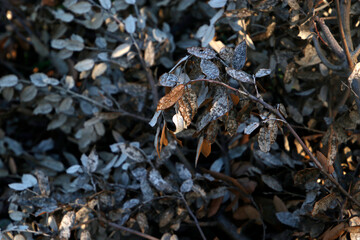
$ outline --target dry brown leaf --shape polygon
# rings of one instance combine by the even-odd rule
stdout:
[[[187,90],[186,88],[184,95],[180,98],[178,102],[179,106],[179,111],[185,122],[186,127],[188,127],[189,126],[197,111],[198,106],[197,105],[197,97],[195,92],[190,88],[188,88]]]
[[[181,84],[172,89],[171,91],[159,100],[156,111],[163,110],[164,110],[174,105],[183,95],[185,91],[185,85]]]
[[[257,224],[261,224],[261,218],[260,214],[253,206],[249,205],[245,205],[238,208],[233,214],[233,218],[237,220],[245,220],[249,219],[254,220]]]
[[[330,174],[332,174],[334,171],[334,167],[331,165],[330,164],[327,158],[319,151],[317,151],[316,154],[317,158],[320,162],[324,169],[324,170]]]
[[[205,157],[208,157],[210,155],[211,151],[211,144],[207,139],[204,139],[203,143],[202,141],[201,152]]]
[[[273,201],[275,208],[276,212],[287,212],[288,210],[285,204],[278,196],[274,195],[273,200]]]
[[[335,204],[337,203],[335,202],[338,198],[338,196],[333,192],[316,202],[313,209],[311,214],[315,217],[316,216],[324,212],[329,208],[332,208],[334,203]]]
[[[166,124],[164,124],[161,135],[160,140],[160,144],[159,142],[160,146],[160,153],[162,149],[162,145],[168,146],[166,145],[168,145],[168,141],[166,137],[166,131],[167,127],[166,129]]]
[[[345,231],[346,224],[343,222],[339,224],[332,228],[327,229],[323,235],[321,236],[322,240],[334,240],[341,236]]]
[[[220,197],[215,199],[212,199],[210,204],[209,209],[207,216],[207,217],[211,217],[215,215],[218,211],[221,205],[223,198],[223,196]]]

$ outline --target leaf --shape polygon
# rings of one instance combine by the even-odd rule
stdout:
[[[163,144],[165,146],[169,145],[168,144],[168,141],[166,135],[166,125],[165,123],[162,129],[160,140],[159,145],[160,143],[160,152],[161,152]]]
[[[165,73],[161,75],[159,79],[159,84],[166,87],[174,87],[178,82],[178,77],[174,74],[169,73]]]
[[[213,8],[221,8],[225,6],[227,2],[227,0],[211,0],[207,3]]]
[[[262,180],[266,185],[274,190],[279,191],[279,192],[283,191],[283,189],[280,183],[274,178],[270,176],[262,174],[261,176]]]
[[[191,48],[187,48],[188,53],[200,58],[209,60],[215,58],[216,56],[216,52],[208,48],[194,47],[189,47]]]
[[[59,232],[59,237],[62,239],[69,239],[71,235],[71,228],[75,222],[75,212],[73,211],[68,211],[63,217],[60,224],[59,228],[60,234]]]
[[[316,216],[324,213],[329,209],[334,209],[337,205],[337,201],[339,201],[339,198],[336,193],[332,192],[315,203],[314,207],[311,213],[312,215],[312,216],[316,217]]]
[[[270,119],[267,122],[267,126],[262,127],[259,132],[258,141],[261,151],[266,152],[270,151],[271,146],[275,141],[277,136],[278,128],[278,127],[275,120],[275,116],[274,114],[270,114],[268,118]]]
[[[174,105],[183,95],[185,91],[185,85],[181,84],[174,88],[167,94],[159,100],[156,111],[163,110],[168,108]]]
[[[218,78],[220,73],[219,69],[212,61],[204,59],[201,59],[200,65],[202,72],[206,75],[208,79],[216,79]]]
[[[109,0],[99,0],[100,3],[103,8],[108,10],[109,9],[111,8],[111,1]]]
[[[94,60],[92,59],[85,59],[77,63],[74,67],[76,70],[80,72],[87,71],[93,68],[94,64]]]
[[[145,153],[139,148],[132,145],[127,144],[123,143],[119,143],[118,145],[120,148],[123,154],[126,154],[127,157],[132,160],[136,162],[143,162],[147,161],[147,157]]]
[[[255,77],[258,78],[263,77],[269,75],[270,75],[271,71],[270,69],[260,69],[256,72]]]
[[[136,4],[136,0],[125,0],[126,3],[132,5]]]
[[[296,228],[300,227],[300,218],[299,216],[294,214],[295,213],[285,212],[277,212],[276,215],[277,219],[283,224],[287,225],[291,227]]]
[[[12,183],[7,185],[9,186],[9,187],[14,190],[18,191],[22,191],[28,188],[28,186],[26,184],[22,183]]]
[[[198,161],[202,147],[202,145],[204,140],[204,136],[201,136],[198,141],[198,143],[196,153],[195,164],[195,168],[197,165]]]
[[[178,109],[185,123],[186,128],[190,125],[192,120],[194,117],[196,113],[198,108],[197,103],[197,97],[195,92],[190,88],[188,88],[187,90],[186,88],[184,95],[178,100],[179,107]]]
[[[107,69],[107,64],[105,63],[99,63],[98,65],[97,63],[93,69],[92,74],[92,79],[95,79],[103,74]]]
[[[250,75],[245,72],[240,70],[236,70],[228,67],[226,67],[226,71],[230,76],[236,80],[237,80],[244,83],[250,83],[254,84],[255,83],[254,80],[251,75]]]
[[[67,174],[74,174],[78,172],[82,172],[82,167],[80,165],[76,164],[77,165],[74,165],[68,168],[66,171]]]
[[[150,67],[154,65],[155,63],[155,48],[152,41],[149,41],[145,50],[144,56],[144,60],[145,60],[147,66]]]
[[[211,26],[208,26],[201,40],[201,43],[202,47],[206,47],[213,39],[215,35],[215,27],[213,25],[209,25]]]
[[[58,50],[65,48],[67,46],[68,42],[67,40],[61,39],[54,39],[52,40],[51,41],[51,47],[56,49],[60,49]]]
[[[126,32],[130,33],[128,34],[133,34],[135,32],[136,28],[136,23],[137,19],[135,18],[130,14],[125,20],[124,25],[125,23],[125,28]]]
[[[20,101],[23,102],[28,102],[32,100],[36,97],[38,91],[36,87],[32,85],[30,86],[28,86],[23,89],[20,95]]]
[[[88,2],[82,1],[80,2],[79,2],[75,4],[70,6],[69,9],[70,10],[75,13],[78,14],[84,14],[90,11],[91,9],[91,4]]]
[[[251,133],[259,127],[260,123],[258,122],[253,122],[251,123],[245,127],[244,132],[244,134],[250,135]]]
[[[131,44],[127,43],[124,43],[122,44],[115,48],[115,49],[112,53],[111,58],[117,58],[122,56],[128,53],[131,47]]]
[[[204,141],[202,143],[201,149],[201,153],[206,157],[208,157],[210,155],[211,151],[211,142],[206,139],[204,139]]]
[[[0,78],[0,87],[11,87],[15,86],[18,82],[18,77],[16,75],[10,74],[11,75],[6,75]]]
[[[176,129],[174,133],[176,134],[182,131],[187,128],[187,127],[182,116],[181,117],[181,113],[179,113],[175,114],[172,118],[172,122],[173,121],[176,127]]]
[[[33,84],[38,87],[46,87],[47,85],[45,81],[49,78],[48,77],[46,74],[42,73],[37,73],[30,75],[30,79]]]
[[[231,101],[228,97],[224,88],[219,86],[216,90],[215,95],[213,101],[212,107],[211,107],[209,112],[202,116],[201,120],[197,123],[197,131],[201,131],[208,123],[217,119],[225,114],[230,110],[232,106],[232,102]]]
[[[152,185],[159,191],[163,192],[168,193],[174,192],[174,190],[172,186],[169,183],[164,180],[158,170],[154,169],[152,169],[149,174],[149,180]]]
[[[244,39],[243,41],[238,44],[240,45],[237,45],[234,51],[234,54],[232,60],[232,67],[236,70],[241,70],[245,64],[246,60],[246,54],[247,56],[246,49],[246,42]]]
[[[192,179],[188,179],[184,181],[180,187],[180,192],[185,193],[190,192],[193,186],[193,181]]]
[[[22,183],[26,185],[29,188],[34,186],[38,183],[36,178],[33,175],[29,174],[24,174],[22,177]]]
[[[47,114],[51,112],[52,110],[52,105],[46,102],[42,102],[33,110],[33,114],[37,115],[40,114]]]
[[[327,173],[332,174],[334,172],[334,168],[332,164],[330,164],[330,162],[327,157],[326,157],[321,153],[323,152],[317,151],[316,154],[316,156],[319,161],[324,169]]]

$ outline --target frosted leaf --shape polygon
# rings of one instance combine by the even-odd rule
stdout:
[[[237,80],[244,83],[254,83],[254,80],[251,75],[250,75],[245,72],[240,70],[236,70],[231,68],[226,67],[226,71],[230,76],[236,80]]]
[[[88,2],[82,1],[80,2],[79,2],[75,4],[70,6],[69,9],[70,10],[75,13],[78,14],[83,14],[89,12],[91,9],[91,4]]]
[[[177,83],[179,81],[177,76],[174,74],[169,73],[165,73],[161,75],[159,80],[160,85],[167,87],[174,87]]]
[[[23,89],[20,95],[20,101],[23,102],[28,102],[32,100],[36,97],[38,91],[36,87],[31,85],[32,86],[28,86]]]
[[[193,180],[191,179],[187,179],[189,180],[185,180],[180,187],[180,191],[183,193],[185,193],[191,191],[191,190],[193,186]]]
[[[61,221],[59,229],[60,231],[59,237],[62,239],[69,239],[71,235],[71,228],[73,225],[75,221],[75,213],[74,211],[70,211],[65,214]]]
[[[109,0],[99,0],[100,3],[103,8],[108,10],[109,9],[111,8],[111,1]]]
[[[111,58],[117,58],[122,56],[128,53],[131,47],[131,44],[127,43],[124,43],[122,44],[115,48],[115,49],[112,53]]]
[[[48,76],[46,74],[42,73],[35,73],[31,75],[30,74],[30,79],[33,84],[38,87],[43,87],[47,86],[46,82],[45,82],[48,78]]]
[[[81,160],[82,164],[87,172],[91,173],[95,171],[96,171],[99,161],[99,157],[94,148],[93,148],[88,157],[84,153],[81,157]]]
[[[211,107],[209,112],[205,114],[197,124],[197,130],[200,131],[209,123],[213,121],[227,113],[231,108],[233,103],[229,100],[225,90],[224,89],[220,87],[216,89],[216,91],[213,102],[212,107]]]
[[[130,34],[134,33],[136,29],[136,23],[137,19],[135,18],[130,14],[125,20],[124,25],[125,23],[125,28],[126,32],[128,32]]]
[[[211,0],[207,3],[213,8],[221,8],[225,6],[227,2],[227,0]]]
[[[97,47],[102,48],[106,48],[107,46],[107,42],[105,38],[103,37],[98,37],[95,39],[95,43]]]
[[[200,58],[209,60],[215,58],[216,56],[216,52],[208,48],[194,47],[189,47],[191,48],[187,48],[188,53]]]
[[[245,134],[249,135],[250,134],[259,127],[260,123],[258,122],[253,122],[251,123],[245,127],[244,131],[244,135]]]
[[[243,41],[237,45],[234,51],[234,54],[232,60],[232,65],[235,70],[241,70],[245,64],[246,60],[246,54],[247,56],[246,49],[246,41]]]
[[[6,75],[0,78],[0,87],[11,87],[15,86],[18,82],[18,77],[16,75],[10,74],[11,75]]]
[[[159,191],[166,192],[166,193],[170,193],[174,191],[171,185],[163,179],[159,172],[155,169],[152,169],[149,174],[149,180],[152,185]]]
[[[77,63],[74,67],[77,71],[81,72],[83,71],[87,71],[93,68],[94,64],[94,60],[92,59],[85,59]]]
[[[201,67],[202,72],[206,75],[208,79],[215,79],[219,77],[220,72],[217,66],[212,61],[204,59],[201,59],[200,67]]]
[[[54,39],[52,40],[51,41],[51,47],[55,49],[60,49],[58,50],[65,48],[67,46],[68,42],[67,40],[61,39]]]
[[[256,72],[255,77],[258,78],[263,77],[271,74],[271,70],[269,69],[260,69]]]
[[[96,64],[92,72],[92,78],[95,79],[99,76],[101,76],[107,69],[107,64],[105,63],[98,63],[100,64]]]
[[[192,176],[190,172],[184,165],[185,164],[183,164],[176,162],[176,169],[180,178],[183,180],[186,180],[191,178]]]

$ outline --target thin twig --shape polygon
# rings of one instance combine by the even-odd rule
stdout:
[[[186,200],[181,192],[178,192],[178,193],[180,196],[186,207],[188,212],[193,219],[197,228],[198,228],[198,232],[199,231],[201,236],[203,240],[206,240],[206,238],[199,224],[198,220],[190,208],[186,201]]]
[[[329,68],[336,71],[339,71],[343,69],[343,66],[339,65],[335,65],[330,62],[324,55],[321,48],[318,40],[316,36],[314,34],[312,38],[314,45],[315,49],[316,49],[317,54],[321,60],[324,65],[325,65]]]
[[[289,129],[292,134],[300,144],[305,152],[309,156],[312,161],[321,172],[324,175],[347,197],[358,206],[360,207],[360,203],[347,192],[337,181],[337,180],[332,177],[323,167],[319,160],[314,156],[306,145],[300,137],[292,127],[286,120],[279,110],[275,108],[261,99],[254,96],[238,89],[236,89],[222,82],[206,79],[195,79],[197,80],[192,80],[187,83],[191,84],[197,82],[203,81],[216,84],[221,85],[229,89],[240,93],[243,94],[253,101],[259,103],[273,113],[284,122],[287,128]]]
[[[106,223],[108,225],[114,228],[122,230],[144,238],[146,239],[153,240],[160,240],[160,239],[147,234],[143,233],[140,232],[124,226],[111,222],[104,218],[99,215],[98,216],[99,220]]]

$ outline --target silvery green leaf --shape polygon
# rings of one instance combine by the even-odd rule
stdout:
[[[276,215],[277,219],[283,224],[287,225],[294,228],[300,228],[301,223],[300,218],[299,216],[293,213],[287,212],[277,212]]]
[[[55,86],[59,85],[59,83],[60,83],[58,79],[50,77],[46,79],[44,79],[44,81],[45,83],[50,85]]]
[[[205,24],[201,26],[197,31],[195,35],[195,38],[201,39],[205,34],[209,26],[210,25]]]
[[[66,122],[67,118],[67,116],[63,114],[61,114],[59,115],[50,122],[47,127],[47,130],[52,130],[60,127]]]
[[[212,25],[210,25],[206,30],[205,34],[204,35],[201,40],[201,46],[204,47],[208,46],[208,45],[213,38],[214,38],[215,34],[215,27]]]
[[[109,0],[99,0],[100,3],[103,8],[108,10],[109,9],[111,8],[111,1]]]
[[[18,82],[18,77],[16,75],[10,74],[11,75],[6,75],[0,78],[0,87],[11,87],[15,86]]]
[[[126,0],[124,1],[128,4],[131,4],[132,5],[136,3],[136,0]]]
[[[180,192],[185,193],[189,192],[189,190],[190,192],[193,186],[193,181],[192,179],[188,179],[184,181],[180,187]]]
[[[73,5],[79,1],[77,0],[65,0],[63,3],[64,7],[68,8],[72,6]]]
[[[119,145],[123,154],[126,154],[128,158],[134,161],[139,162],[143,162],[147,161],[147,157],[145,153],[139,148],[132,145],[126,144],[124,143]]]
[[[279,192],[283,191],[283,189],[280,183],[279,182],[279,181],[272,177],[271,176],[262,174],[261,176],[262,180],[266,185],[274,190],[279,191]]]
[[[111,56],[113,58],[117,58],[122,56],[128,53],[131,47],[131,44],[127,43],[124,43],[122,44],[117,47],[116,47]]]
[[[32,150],[34,152],[43,153],[50,150],[54,148],[54,140],[51,138],[43,140],[39,143],[39,144],[33,147]]]
[[[87,71],[93,68],[94,64],[94,60],[92,59],[85,59],[77,63],[74,67],[76,70],[80,72]]]
[[[78,14],[83,14],[89,12],[91,9],[91,4],[89,2],[83,1],[81,1],[75,4],[70,6],[69,9],[70,10],[75,13]]]
[[[101,60],[105,61],[109,60],[108,55],[108,54],[109,53],[103,52],[100,53],[96,56]]]
[[[211,168],[210,166],[210,170],[216,172],[220,172],[224,164],[224,160],[221,158],[218,159],[212,163]]]
[[[206,75],[208,79],[215,79],[219,77],[220,72],[217,66],[212,61],[205,59],[201,59],[200,66],[201,69],[204,74]]]
[[[177,8],[177,11],[183,11],[185,10],[193,4],[194,4],[195,0],[181,0]]]
[[[67,46],[68,42],[67,40],[61,39],[54,39],[52,40],[51,41],[51,47],[55,49],[60,49],[58,50],[65,48]]]
[[[157,29],[153,29],[152,32],[153,36],[157,42],[158,41],[160,43],[164,42],[167,38],[167,37],[166,33],[156,28]]]
[[[95,148],[93,148],[88,157],[84,153],[81,157],[81,160],[82,164],[87,172],[91,172],[89,173],[96,171],[96,169],[98,165],[99,161],[99,157],[97,153],[96,152]]]
[[[159,81],[160,85],[168,87],[174,87],[177,83],[179,81],[177,76],[174,74],[169,73],[165,73],[161,75]]]
[[[244,83],[254,83],[254,80],[251,75],[250,75],[245,72],[240,70],[236,70],[228,67],[226,67],[226,71],[230,76],[236,80],[237,80]]]
[[[97,47],[102,48],[106,48],[107,46],[107,42],[105,38],[103,37],[98,37],[95,39],[95,43]]]
[[[17,156],[21,155],[24,151],[21,144],[17,141],[13,139],[8,137],[4,137],[4,141],[7,145],[8,143],[8,149],[12,150],[15,154]]]
[[[67,50],[72,51],[82,51],[84,48],[84,43],[80,41],[76,40],[67,40],[67,45],[65,47]]]
[[[66,97],[60,104],[60,105],[58,109],[59,112],[64,112],[68,111],[71,107],[73,102],[73,99],[70,97]]]
[[[45,157],[40,162],[39,160],[39,165],[43,166],[44,167],[57,172],[61,172],[65,170],[63,163],[49,156],[47,156]]]
[[[48,77],[46,74],[42,73],[35,73],[31,75],[30,74],[30,79],[33,84],[38,87],[46,87],[47,85],[45,81],[49,78]]]
[[[126,32],[128,32],[130,34],[134,33],[136,28],[136,23],[137,19],[135,18],[130,14],[125,20],[124,25],[125,23],[125,28]]]
[[[1,93],[2,93],[3,98],[7,101],[11,101],[14,95],[14,88],[10,87],[7,87],[3,89]]]
[[[271,71],[270,69],[260,69],[256,72],[255,77],[258,78],[263,77],[268,75],[272,72]]]
[[[96,13],[90,18],[84,21],[83,24],[86,28],[90,29],[95,30],[100,28],[104,21],[104,16],[102,11]]]
[[[207,48],[195,47],[189,47],[191,48],[187,48],[188,53],[200,58],[209,60],[215,58],[216,56],[216,52],[211,49]]]
[[[224,9],[220,9],[210,20],[210,25],[214,25],[222,16],[224,12]],[[226,0],[225,1],[226,3]]]
[[[74,16],[70,13],[68,13],[64,11],[61,9],[57,9],[56,11],[52,11],[52,12],[56,19],[58,19],[64,22],[71,22],[74,18]]]
[[[22,183],[26,185],[29,188],[35,186],[37,184],[37,180],[33,175],[29,174],[24,174],[22,177]]]
[[[107,69],[107,64],[105,63],[98,63],[100,64],[96,64],[92,72],[92,78],[95,79],[103,74]]]
[[[20,222],[22,219],[23,221],[23,219],[25,215],[23,212],[19,211],[13,211],[9,212],[9,215],[10,219],[16,222]],[[15,240],[15,238],[13,239]]]
[[[25,184],[21,183],[11,183],[13,184],[8,184],[9,187],[14,190],[18,191],[22,191],[28,188],[29,187]]]
[[[221,8],[225,6],[227,2],[227,0],[211,0],[207,3],[213,8]]]
[[[23,102],[28,102],[32,100],[36,97],[38,91],[36,87],[32,85],[30,86],[28,86],[23,89],[20,95],[20,101]]]
[[[63,60],[68,58],[72,56],[73,53],[74,52],[67,49],[63,49],[56,54],[58,58],[59,57],[60,59],[64,59]]]
[[[246,60],[246,41],[244,40],[238,45],[237,45],[234,51],[234,54],[232,60],[232,65],[235,70],[241,70],[245,64]]]
[[[161,112],[163,111],[162,110],[155,112],[155,113],[152,119],[150,120],[149,125],[152,127],[154,127],[157,122],[158,118],[159,117]]]
[[[132,208],[136,206],[140,203],[139,199],[133,198],[135,199],[131,199],[127,201],[123,204],[122,209],[128,209]]]

